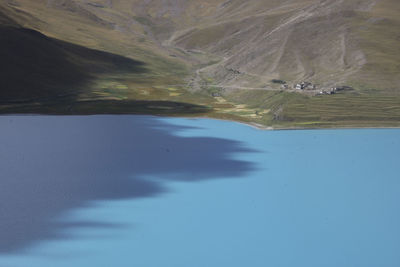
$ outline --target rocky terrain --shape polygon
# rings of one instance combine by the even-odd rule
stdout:
[[[220,97],[232,104],[245,105],[270,110],[268,123],[275,119],[297,120],[297,111],[292,116],[287,113],[296,104],[311,101],[309,97],[330,92],[335,88],[351,88],[347,100],[355,95],[376,98],[393,96],[393,102],[388,105],[397,107],[400,88],[400,4],[395,0],[284,0],[259,0],[253,1],[235,0],[39,0],[0,0],[0,26],[5,27],[17,27],[31,29],[55,40],[140,62],[144,71],[122,75],[129,70],[105,63],[109,71],[93,72],[93,68],[80,64],[79,71],[97,77],[85,85],[92,90],[78,94],[84,98],[94,98],[92,86],[112,81],[131,89],[142,87],[176,87],[211,99],[195,101],[196,96],[178,100],[208,104]],[[296,85],[303,82],[312,83],[312,90],[296,90]],[[269,101],[259,103],[248,96],[261,93]],[[124,93],[124,97],[135,98],[136,94]],[[398,116],[396,108],[392,120],[396,121]],[[335,102],[339,109],[344,102]],[[121,74],[120,78],[115,78],[115,72]],[[69,51],[69,57],[78,57]],[[304,96],[291,96],[302,92]],[[105,92],[97,92],[97,98]],[[376,107],[383,103],[377,100]],[[324,120],[320,116],[317,121]]]

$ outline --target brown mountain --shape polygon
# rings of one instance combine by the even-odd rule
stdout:
[[[206,90],[221,93],[230,101],[243,102],[249,105],[258,105],[270,109],[270,118],[289,118],[291,98],[308,102],[302,97],[277,97],[276,101],[261,104],[250,98],[250,93],[244,93],[247,97],[237,90],[268,89],[280,88],[273,81],[282,80],[291,85],[305,80],[318,85],[318,90],[324,90],[334,86],[351,86],[357,93],[391,96],[398,96],[400,91],[400,4],[395,0],[340,0],[336,1],[322,0],[256,0],[252,1],[238,0],[43,0],[0,0],[0,24],[33,29],[58,42],[65,42],[94,50],[98,50],[142,62],[148,73],[130,75],[128,86],[167,86],[171,84],[187,84],[190,91]],[[338,111],[342,104],[337,102]]]

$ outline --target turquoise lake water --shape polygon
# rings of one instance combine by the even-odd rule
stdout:
[[[264,131],[233,122],[203,119],[159,118],[148,116],[92,116],[70,117],[34,116],[2,116],[0,122],[0,267],[120,266],[125,267],[241,267],[245,266],[320,267],[400,267],[400,130],[386,129],[277,131]]]

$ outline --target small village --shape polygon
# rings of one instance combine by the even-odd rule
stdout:
[[[299,83],[295,83],[292,87],[293,89],[298,90],[312,91],[316,92],[317,95],[332,95],[342,91],[349,90],[353,90],[353,88],[349,86],[341,86],[328,88],[321,88],[319,89],[317,85],[310,82],[303,81]],[[290,85],[283,81],[277,80],[273,80],[274,83],[278,83],[275,81],[279,81],[280,84],[281,82],[281,89],[290,89],[291,87]]]

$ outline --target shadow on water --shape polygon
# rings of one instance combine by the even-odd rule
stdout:
[[[185,127],[169,124],[153,117],[135,116],[52,117],[36,116],[8,116],[0,118],[0,167],[1,171],[0,184],[0,254],[18,252],[38,241],[66,237],[60,235],[65,228],[81,226],[85,227],[110,226],[100,222],[54,223],[54,218],[66,211],[84,206],[95,200],[116,200],[158,196],[167,190],[165,184],[169,181],[181,181],[192,182],[210,179],[240,177],[254,168],[251,163],[233,159],[232,154],[243,152],[252,152],[239,143],[231,140],[207,137],[181,137],[174,134]],[[151,176],[158,179],[144,178]]]

